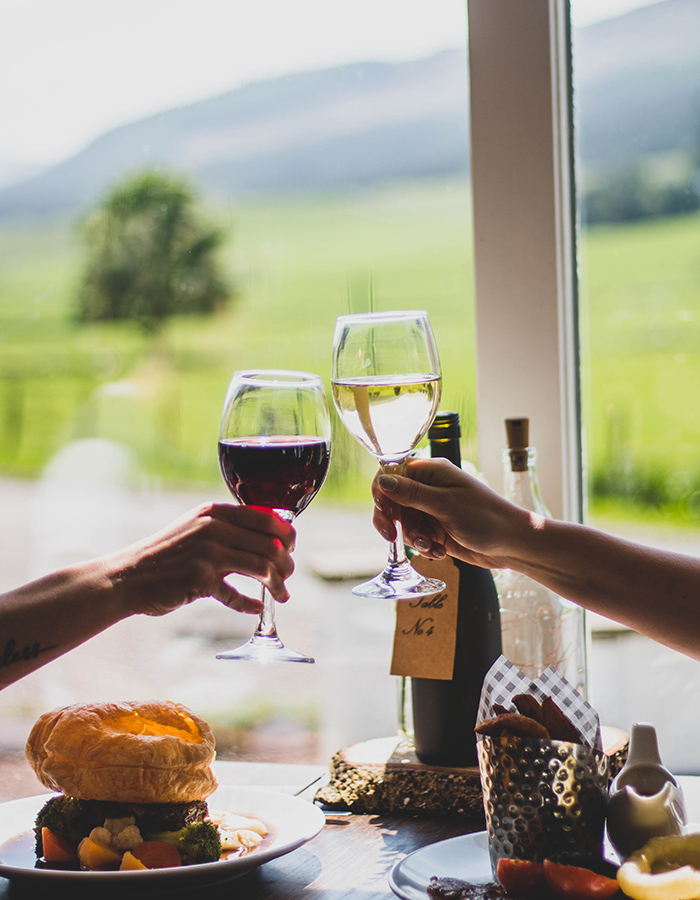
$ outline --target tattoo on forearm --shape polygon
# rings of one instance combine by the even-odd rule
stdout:
[[[14,639],[10,638],[5,645],[0,660],[0,668],[6,667],[24,661],[29,661],[38,657],[42,654],[55,649],[58,645],[53,645],[42,647],[39,642],[25,646],[19,650]]]

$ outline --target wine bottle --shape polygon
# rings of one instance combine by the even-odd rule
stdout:
[[[500,597],[503,654],[533,680],[548,666],[553,665],[585,698],[586,694],[586,647],[584,610],[525,575],[511,570],[502,570],[496,578]],[[507,447],[503,452],[504,492],[507,499],[523,508],[547,518],[552,518],[542,499],[536,471],[537,454],[534,447],[529,446],[529,419],[506,419]]]
[[[493,577],[490,571],[447,556],[439,565],[458,568],[458,578],[455,658],[451,680],[411,677],[414,740],[416,755],[421,762],[431,765],[461,767],[477,765],[476,744],[474,729],[484,676],[501,652],[501,634],[498,597]],[[431,456],[448,458],[454,465],[461,466],[459,414],[455,412],[437,413],[429,432]],[[455,578],[443,579],[448,583],[455,583]]]

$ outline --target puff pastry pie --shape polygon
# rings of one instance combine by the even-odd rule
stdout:
[[[78,704],[57,709],[41,716],[31,730],[26,747],[26,756],[39,779],[46,787],[80,799],[133,803],[186,803],[206,799],[218,785],[210,767],[215,755],[215,740],[209,724],[185,707],[177,703],[158,701]]]

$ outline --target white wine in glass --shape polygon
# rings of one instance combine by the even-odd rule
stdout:
[[[383,472],[400,474],[408,456],[427,432],[439,407],[441,392],[441,371],[437,347],[427,314],[423,311],[398,311],[342,316],[337,321],[333,348],[332,379],[333,399],[341,421],[353,437],[377,459]],[[362,597],[404,599],[436,593],[446,587],[442,581],[425,578],[413,569],[406,556],[400,522],[396,522],[397,536],[391,547],[387,564],[383,572],[369,581],[353,588],[353,593]]]
[[[220,468],[225,482],[233,495],[243,504],[270,509],[289,522],[308,506],[322,485],[327,473],[330,459],[330,422],[328,408],[321,378],[314,374],[282,370],[255,370],[235,372],[229,387],[222,416],[218,448]],[[245,645],[217,654],[218,659],[270,662],[296,662],[313,663],[314,659],[284,646],[277,633],[273,599],[263,586],[262,591],[263,607],[255,633]]]

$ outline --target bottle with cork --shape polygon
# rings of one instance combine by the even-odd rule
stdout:
[[[510,570],[502,570],[497,577],[502,631],[503,654],[529,677],[535,679],[551,664],[582,694],[586,697],[586,639],[584,610],[564,599],[526,575]],[[504,494],[507,499],[525,509],[547,518],[552,518],[542,499],[536,472],[537,456],[535,448],[529,445],[529,418],[506,419],[507,448],[503,450]]]

